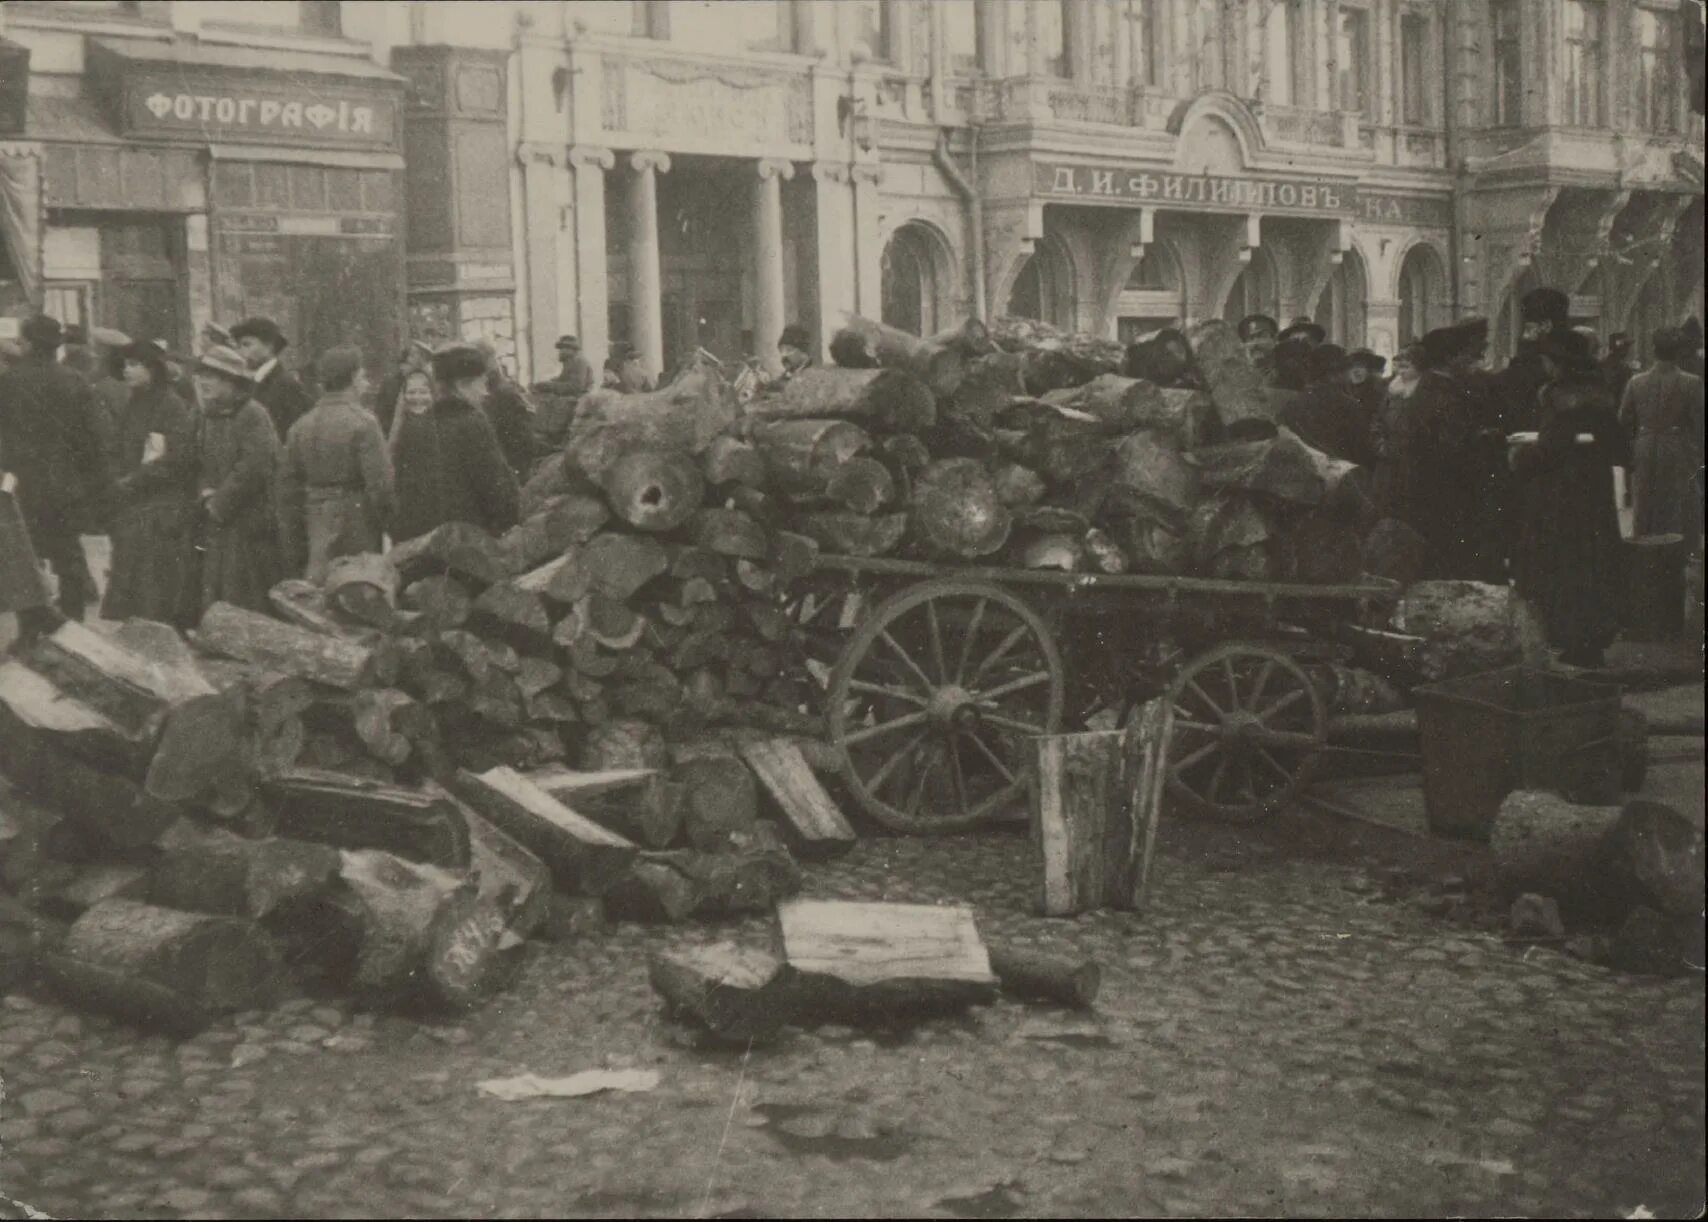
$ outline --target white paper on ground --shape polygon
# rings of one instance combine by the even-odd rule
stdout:
[[[660,1083],[659,1072],[651,1070],[587,1070],[567,1077],[547,1078],[528,1073],[509,1078],[485,1080],[476,1085],[481,1094],[507,1101],[546,1097],[578,1097],[607,1091],[632,1092],[650,1091]]]

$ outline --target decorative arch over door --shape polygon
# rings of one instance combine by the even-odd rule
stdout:
[[[1170,241],[1158,241],[1147,246],[1143,257],[1134,267],[1116,301],[1117,338],[1123,342],[1130,342],[1142,335],[1165,327],[1182,325],[1186,316],[1185,278],[1178,254]]]
[[[1047,236],[1036,241],[1034,252],[1028,256],[1016,275],[1008,300],[1006,312],[1021,317],[1031,318],[1069,329],[1074,327],[1075,286],[1072,260],[1057,238]]]
[[[1350,350],[1365,346],[1368,278],[1364,260],[1355,248],[1343,252],[1341,263],[1333,268],[1320,293],[1313,312],[1313,320],[1325,330],[1329,340]]]
[[[1260,247],[1253,250],[1250,262],[1235,277],[1224,300],[1219,316],[1234,323],[1248,314],[1264,314],[1277,319],[1284,327],[1286,320],[1280,318],[1278,279],[1273,257],[1269,252]]]
[[[1446,276],[1443,263],[1437,251],[1425,242],[1418,241],[1405,254],[1399,268],[1397,295],[1399,302],[1399,343],[1403,345],[1417,341],[1429,330],[1446,324],[1449,307]]]
[[[881,258],[881,321],[916,335],[930,335],[944,328],[950,320],[944,317],[954,309],[954,263],[946,240],[934,227],[920,221],[908,221],[896,229],[885,246]]]

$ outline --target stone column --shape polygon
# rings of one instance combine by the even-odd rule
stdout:
[[[574,298],[560,296],[558,235],[560,211],[559,177],[564,173],[565,149],[557,144],[523,144],[517,152],[523,179],[526,262],[525,266],[529,308],[529,349],[536,378],[552,373],[551,357],[559,330],[560,304]]]
[[[570,149],[569,158],[574,174],[574,198],[578,320],[578,331],[586,358],[597,371],[608,354],[608,300],[604,176],[615,164],[614,153],[608,149],[590,146],[577,146]]]
[[[670,159],[665,153],[642,151],[630,155],[629,162],[633,172],[629,185],[630,239],[629,258],[630,296],[635,344],[649,376],[655,379],[663,375],[664,363],[661,295],[662,291],[657,206],[656,174],[670,170]]]
[[[821,349],[827,349],[829,338],[842,323],[845,315],[856,311],[857,288],[856,253],[858,246],[852,214],[849,167],[839,162],[815,162],[811,169],[815,185],[817,248],[818,309]],[[820,352],[821,358],[828,358],[828,350]]]
[[[883,170],[877,164],[856,164],[849,169],[853,184],[855,273],[855,298],[859,313],[876,320],[882,316],[881,285],[881,267],[882,243],[879,219],[879,184]]]
[[[787,322],[784,316],[785,302],[782,231],[781,182],[794,176],[794,168],[791,162],[774,159],[762,159],[757,162],[753,193],[757,293],[754,342],[760,359],[767,370],[777,373],[780,369],[776,348],[778,338]]]

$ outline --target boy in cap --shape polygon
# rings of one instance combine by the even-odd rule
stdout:
[[[396,511],[391,532],[396,544],[429,532],[446,521],[467,521],[496,536],[517,522],[520,491],[516,476],[506,461],[483,407],[488,391],[488,363],[482,352],[472,345],[460,344],[439,350],[431,361],[437,396],[432,406],[397,435],[395,454]]]
[[[35,551],[53,570],[58,583],[58,608],[68,618],[81,619],[96,591],[79,536],[100,530],[110,505],[113,483],[99,425],[100,411],[88,382],[56,360],[64,335],[58,320],[39,314],[21,324],[23,355],[0,376],[0,469],[16,477],[19,506]],[[52,616],[39,606],[21,613],[20,626],[30,633],[45,628]]]
[[[254,317],[242,321],[230,329],[230,334],[253,377],[253,395],[267,410],[279,438],[286,436],[291,425],[312,406],[312,399],[296,376],[282,366],[279,359],[289,342],[273,319]]]
[[[347,346],[331,349],[320,358],[317,370],[324,393],[313,408],[290,427],[279,474],[278,507],[279,532],[287,568],[318,584],[324,581],[330,562],[340,556],[382,551],[382,533],[391,513],[393,494],[390,460],[377,419],[361,403],[367,382],[359,349]]]
[[[222,600],[260,613],[269,610],[268,592],[284,575],[278,552],[273,488],[280,443],[267,409],[253,397],[254,383],[244,357],[235,350],[217,345],[202,352],[192,376],[201,407],[195,437],[200,573],[191,597],[196,604],[185,616],[194,622],[211,603]]]

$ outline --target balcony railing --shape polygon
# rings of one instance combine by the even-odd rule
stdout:
[[[1340,113],[1265,104],[1260,115],[1260,123],[1267,138],[1280,143],[1329,147],[1346,147],[1346,125]]]

